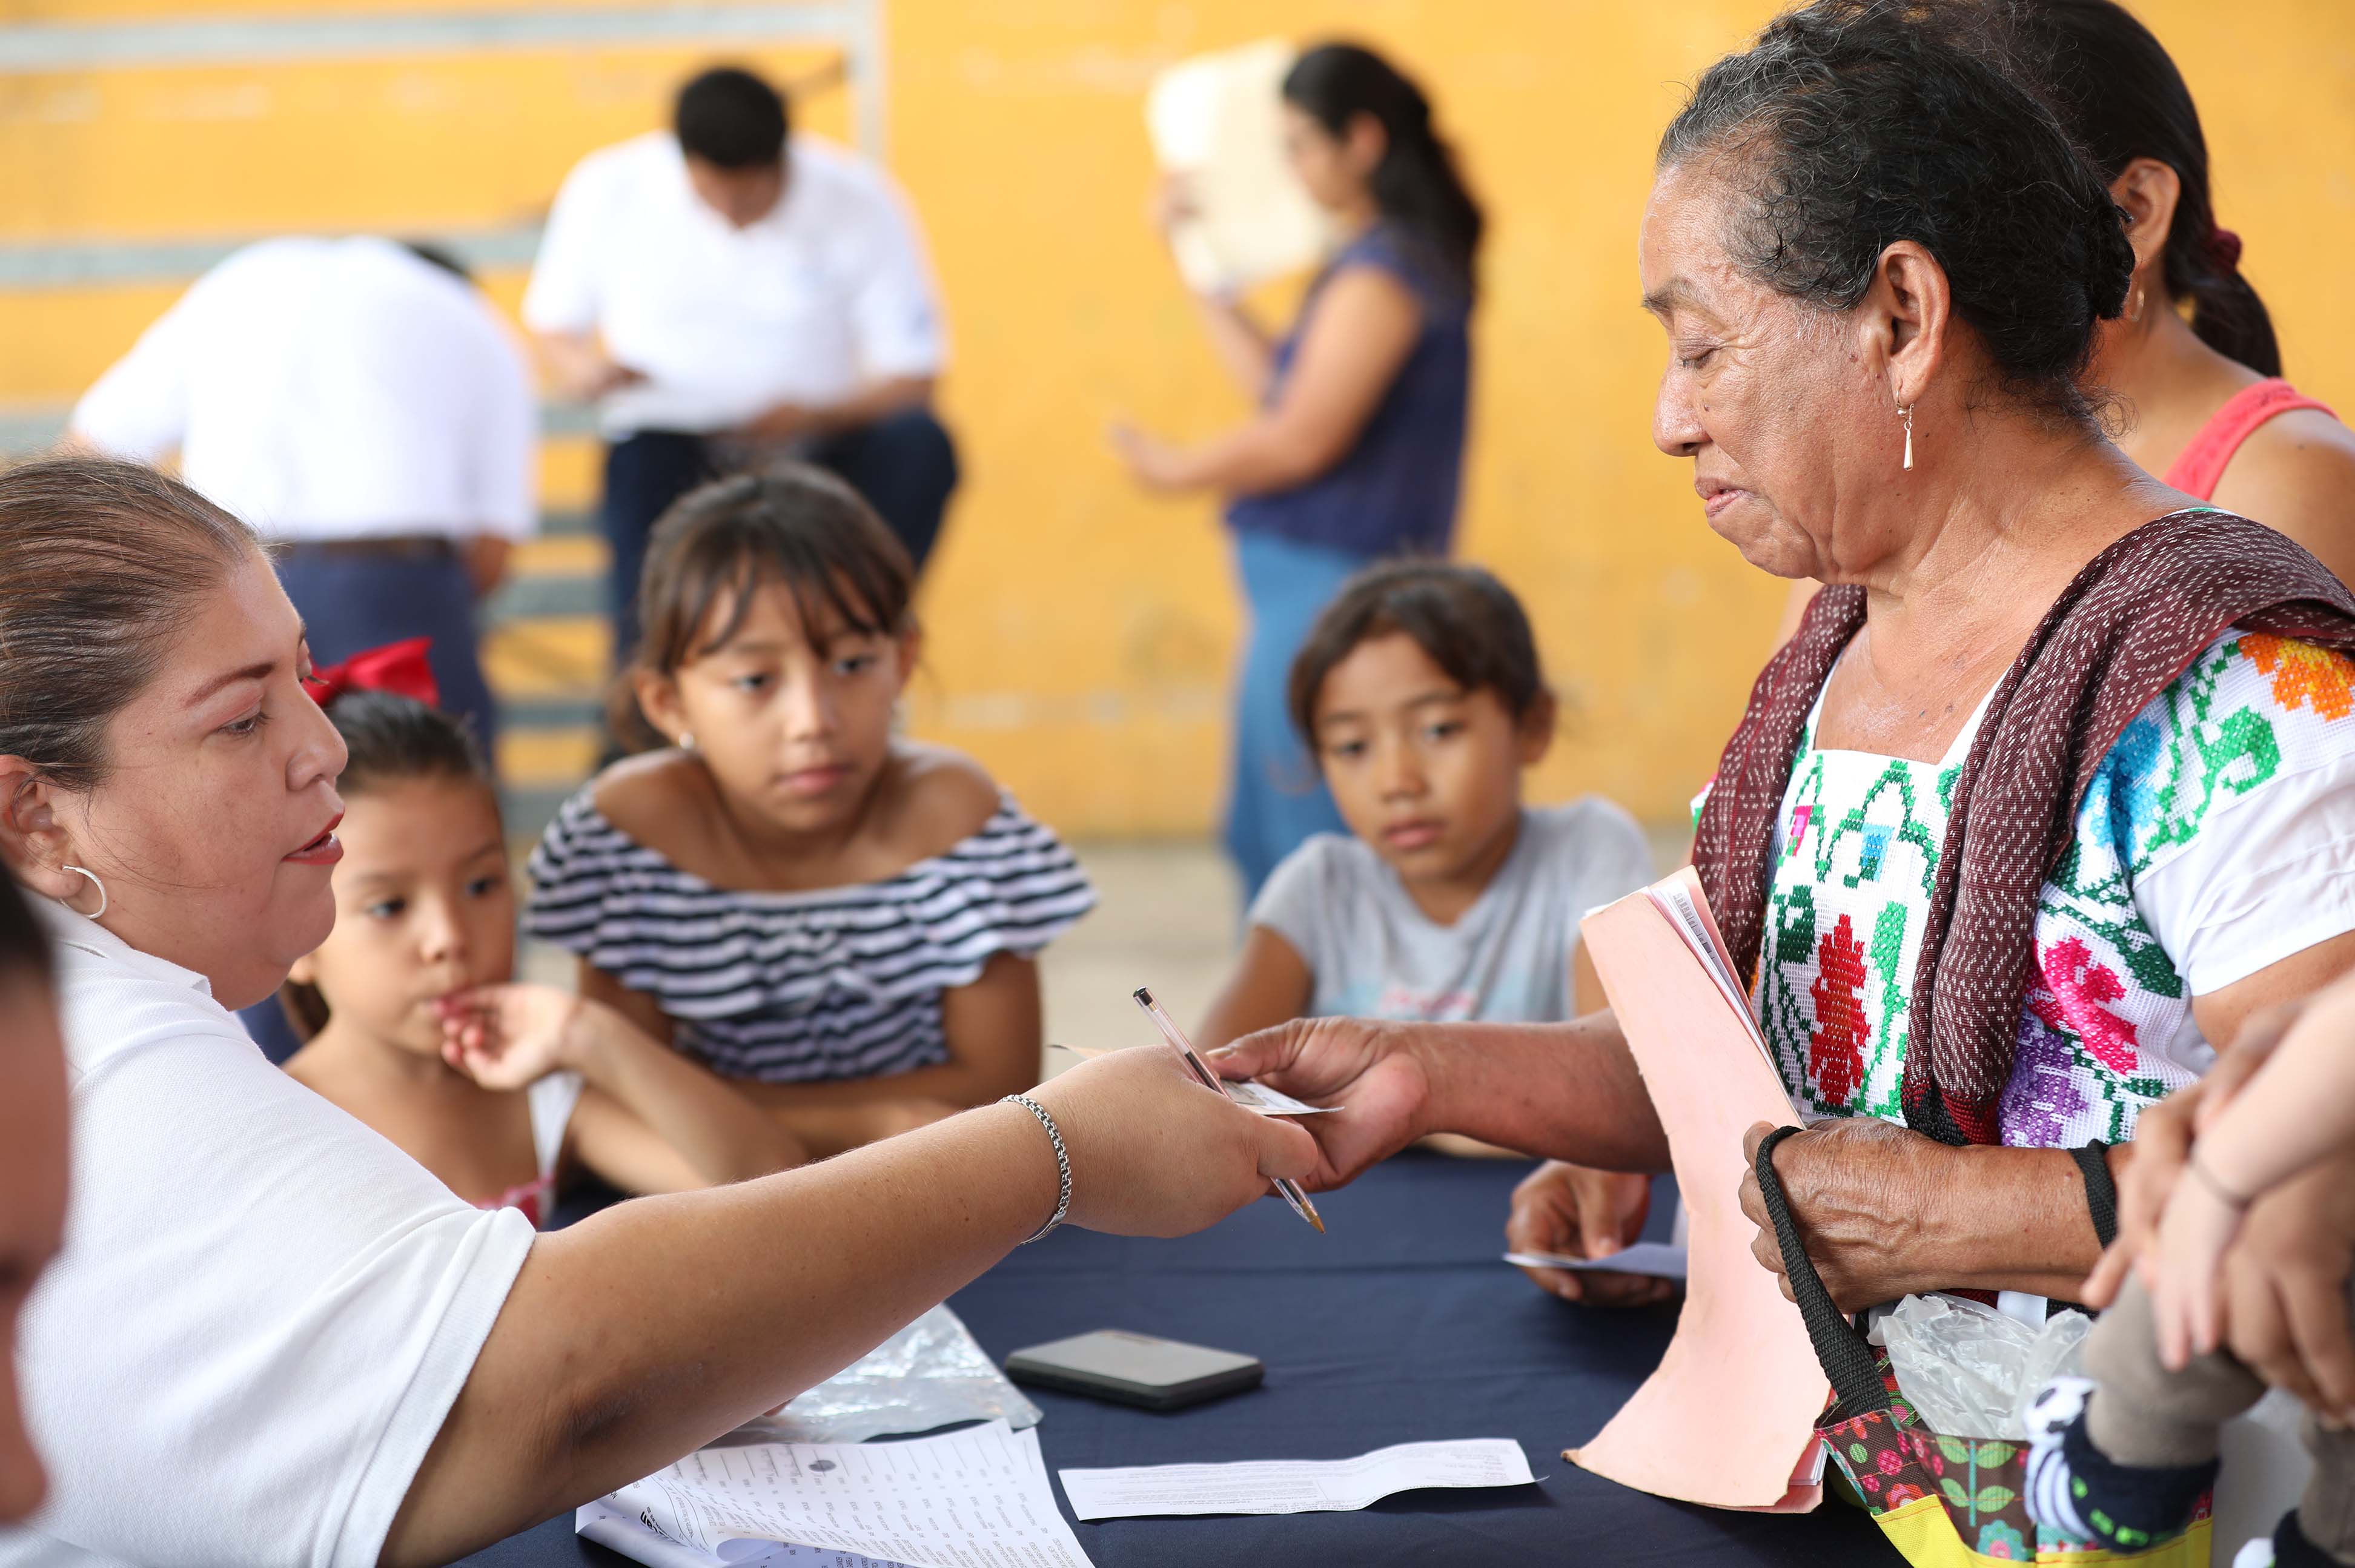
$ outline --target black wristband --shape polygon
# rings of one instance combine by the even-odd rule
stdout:
[[[2083,1180],[2087,1207],[2098,1243],[2105,1250],[2115,1242],[2118,1231],[2116,1189],[2106,1162],[2106,1153],[2111,1146],[2098,1141],[2067,1151],[2079,1168]]]

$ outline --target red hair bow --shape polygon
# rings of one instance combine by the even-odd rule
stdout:
[[[418,636],[363,651],[336,664],[316,669],[304,683],[306,690],[322,709],[347,691],[381,691],[411,698],[431,707],[439,707],[440,691],[427,657],[431,638]]]

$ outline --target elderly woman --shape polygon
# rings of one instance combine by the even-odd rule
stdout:
[[[2080,1288],[2099,1251],[2074,1147],[2126,1141],[2142,1109],[2194,1080],[2254,1011],[2303,995],[2355,963],[2355,603],[2309,555],[2265,528],[2201,507],[2139,471],[2110,443],[2078,379],[2099,322],[2122,311],[2135,259],[2103,183],[2043,104],[1976,49],[1919,21],[1919,8],[1850,1],[1789,14],[1706,74],[1663,138],[1640,246],[1644,301],[1670,339],[1654,422],[1660,450],[1689,463],[1709,524],[1764,569],[1831,583],[1758,682],[1701,812],[1695,861],[1794,1102],[1824,1120],[1775,1155],[1811,1258],[1848,1308],[1940,1286],[2067,1296]],[[1305,1022],[1241,1041],[1224,1066],[1348,1108],[1316,1121],[1327,1186],[1435,1128],[1620,1170],[1664,1169],[1666,1139],[1611,1013],[1553,1028]],[[2289,1343],[2280,1300],[2234,1327]]]

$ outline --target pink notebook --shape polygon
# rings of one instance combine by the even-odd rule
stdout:
[[[1785,1125],[1799,1121],[1757,1030],[1694,873],[1689,869],[1587,916],[1582,933],[1664,1126],[1689,1224],[1687,1293],[1677,1332],[1659,1367],[1591,1443],[1565,1456],[1583,1467],[1637,1489],[1705,1505],[1771,1511],[1807,1511],[1820,1503],[1823,1452],[1813,1428],[1830,1392],[1797,1310],[1750,1251],[1755,1230],[1739,1209],[1744,1134],[1756,1122]]]

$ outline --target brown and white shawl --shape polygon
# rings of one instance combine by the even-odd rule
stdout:
[[[1998,1141],[1998,1106],[2012,1069],[2019,1018],[2034,966],[2033,932],[2041,890],[2071,845],[2077,809],[2100,763],[2128,723],[2229,626],[2355,652],[2355,597],[2309,553],[2274,530],[2229,513],[2202,509],[2169,514],[2137,528],[2097,555],[2056,600],[1998,686],[1955,784],[1914,981],[1914,1047],[1904,1065],[1902,1097],[1908,1125],[1950,1143]],[[1838,656],[1864,622],[1863,589],[1834,585],[1817,594],[1796,636],[1765,666],[1724,754],[1698,824],[1695,865],[1734,963],[1752,982],[1762,940],[1775,826],[1808,714]]]

